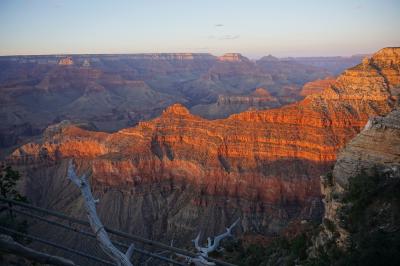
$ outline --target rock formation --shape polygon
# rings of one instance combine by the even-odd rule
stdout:
[[[235,95],[219,95],[216,103],[207,105],[197,105],[191,108],[191,112],[205,118],[212,119],[221,118],[225,118],[232,114],[239,113],[248,110],[249,108],[256,109],[267,109],[281,106],[278,99],[270,94],[268,90],[263,88],[258,88],[249,94]]]
[[[60,59],[58,64],[61,65],[67,66],[68,65],[73,65],[74,63],[71,57],[66,57],[61,59]]]
[[[230,95],[226,96],[222,95],[219,96],[217,104],[242,104],[259,105],[263,103],[270,103],[275,102],[275,104],[278,100],[269,93],[266,89],[262,88],[257,88],[255,91],[248,96],[242,95]]]
[[[336,79],[333,77],[328,77],[324,79],[319,79],[314,81],[308,82],[304,85],[300,93],[301,96],[307,96],[313,94],[322,92],[324,89],[328,87],[334,83]]]
[[[83,67],[90,67],[90,61],[87,59],[85,59],[82,64]]]
[[[322,230],[316,239],[314,249],[326,246],[332,240],[341,249],[346,249],[350,244],[348,225],[343,220],[343,211],[350,208],[344,200],[349,189],[349,180],[360,177],[366,179],[372,176],[389,176],[389,180],[393,178],[400,178],[400,110],[397,102],[396,108],[385,117],[379,116],[371,117],[362,130],[339,154],[332,174],[321,176],[321,190],[324,197],[325,212]],[[398,101],[400,84],[399,79],[400,75],[400,48],[386,48],[379,51],[371,58],[365,58],[361,64],[345,72],[330,89],[321,93],[327,97],[350,100],[362,99],[367,101],[382,99],[383,95],[389,95],[392,102]],[[364,206],[368,213],[377,213],[373,222],[367,224],[365,230],[381,230],[390,232],[397,227],[393,223],[397,218],[391,215],[397,210],[396,204],[385,203],[384,194],[381,190],[382,195],[376,195],[371,204]],[[357,86],[360,95],[348,97],[338,96],[343,92],[353,87],[347,85],[350,78]],[[368,77],[360,78],[360,73],[368,73]],[[384,189],[386,180],[378,181]],[[366,235],[370,232],[362,232]]]
[[[336,159],[336,153],[364,127],[370,116],[385,115],[394,107],[391,91],[399,86],[395,77],[387,78],[385,73],[394,74],[387,68],[384,72],[375,62],[386,65],[386,59],[373,57],[367,62],[348,70],[320,94],[311,95],[301,102],[280,108],[268,110],[251,110],[219,120],[207,120],[191,114],[184,106],[177,104],[170,106],[157,118],[114,133],[93,132],[74,126],[64,124],[48,129],[40,142],[27,144],[16,150],[9,159],[28,177],[23,185],[28,196],[34,203],[69,212],[73,215],[81,215],[81,203],[77,201],[75,192],[65,179],[67,160],[74,159],[80,172],[90,172],[95,194],[104,199],[99,206],[99,212],[109,225],[142,234],[148,237],[188,239],[201,228],[210,234],[220,231],[224,225],[241,216],[243,230],[266,234],[277,233],[292,220],[318,218],[320,192],[318,176],[326,172]],[[392,68],[398,67],[400,60],[390,60]],[[69,196],[57,195],[61,189]],[[134,225],[129,222],[135,220]]]
[[[0,159],[30,138],[39,136],[48,125],[67,119],[73,121],[94,123],[100,131],[114,131],[134,125],[140,120],[146,120],[158,116],[164,108],[175,102],[179,102],[196,109],[196,105],[206,113],[223,113],[223,117],[219,116],[211,118],[220,118],[246,110],[249,106],[239,105],[231,105],[221,112],[214,106],[218,100],[219,95],[249,95],[255,87],[266,87],[273,97],[277,98],[280,104],[291,103],[300,99],[299,92],[301,87],[305,82],[331,75],[323,66],[324,59],[320,61],[321,67],[309,67],[292,61],[281,64],[280,60],[268,64],[266,68],[261,64],[244,59],[240,61],[219,61],[214,55],[202,53],[159,53],[155,54],[129,54],[77,55],[66,56],[52,55],[8,56],[0,57],[0,140]],[[67,67],[58,63],[71,63],[71,59],[74,64]],[[269,107],[279,107],[274,105]]]
[[[346,147],[340,154],[335,165],[333,173],[336,182],[342,187],[346,187],[350,177],[356,176],[362,173],[362,171],[370,168],[388,165],[393,167],[400,166],[400,109],[393,111],[385,117],[375,117],[370,119],[359,135],[349,143]]]
[[[362,131],[352,140],[347,144],[344,150],[340,152],[332,174],[325,175],[321,176],[321,190],[324,197],[324,203],[325,209],[323,226],[321,231],[314,241],[313,254],[320,248],[326,249],[329,242],[334,241],[335,245],[341,249],[347,249],[350,244],[350,234],[348,230],[349,223],[344,221],[343,212],[351,206],[344,199],[348,193],[350,180],[357,178],[363,178],[366,180],[372,176],[377,175],[381,177],[387,176],[389,181],[395,180],[400,178],[400,108],[393,111],[384,117],[375,117],[370,119]],[[375,199],[371,199],[372,204],[365,204],[363,208],[371,210],[368,213],[375,213],[373,218],[364,218],[370,221],[366,222],[367,227],[372,227],[374,231],[381,230],[392,232],[398,225],[392,223],[396,220],[397,205],[385,202],[385,193],[380,191],[381,195],[375,195]],[[385,184],[384,180],[378,182],[383,188]],[[379,189],[377,186],[373,189]]]
[[[218,57],[218,60],[220,61],[235,62],[239,62],[248,61],[250,60],[239,53],[227,53],[222,56]]]
[[[361,62],[362,59],[366,56],[371,56],[369,55],[352,55],[354,56],[346,57],[335,56],[331,57],[312,57],[282,58],[279,60],[284,61],[289,61],[295,62],[301,65],[305,65],[315,67],[322,67],[327,70],[335,76],[340,74],[343,70],[351,67]]]

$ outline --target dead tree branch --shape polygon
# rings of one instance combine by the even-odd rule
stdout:
[[[84,199],[86,212],[92,229],[95,234],[100,246],[107,255],[114,261],[119,265],[124,266],[133,266],[129,259],[132,255],[134,249],[133,244],[131,245],[125,254],[116,248],[112,243],[104,227],[97,214],[96,205],[100,200],[95,200],[92,194],[90,186],[88,182],[85,174],[79,177],[77,175],[74,169],[73,163],[71,159],[68,168],[68,178],[79,188]]]
[[[184,258],[187,263],[190,264],[192,263],[197,266],[214,266],[215,264],[214,262],[210,262],[206,259],[208,259],[208,254],[212,252],[217,250],[219,246],[221,241],[225,238],[232,236],[232,230],[238,223],[240,219],[237,219],[230,227],[226,228],[226,232],[223,233],[217,236],[212,239],[209,236],[207,239],[207,246],[203,247],[199,245],[199,241],[201,236],[201,231],[197,236],[193,241],[195,246],[195,247],[198,252],[198,256],[193,258],[185,255],[179,254],[175,254],[179,257]]]

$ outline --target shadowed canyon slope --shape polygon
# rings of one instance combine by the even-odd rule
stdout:
[[[263,88],[256,88],[253,92],[249,94],[239,95],[220,95],[216,103],[204,105],[197,105],[191,108],[190,111],[195,114],[199,114],[203,117],[206,117],[210,119],[215,119],[227,116],[236,113],[245,111],[251,108],[254,109],[268,109],[282,105],[277,98],[271,95],[267,89]],[[285,95],[289,96],[289,92]]]
[[[237,217],[242,217],[242,230],[265,234],[277,233],[293,220],[306,219],[318,219],[321,210],[319,206],[320,199],[319,178],[336,160],[336,153],[364,127],[370,116],[385,115],[393,108],[396,98],[392,93],[398,91],[400,84],[400,48],[384,48],[361,64],[347,70],[332,84],[321,93],[308,96],[303,101],[277,109],[248,111],[218,120],[207,120],[191,114],[182,104],[175,104],[169,107],[157,118],[114,133],[92,132],[65,122],[49,127],[40,141],[26,144],[14,151],[9,158],[27,177],[22,186],[28,196],[34,203],[66,212],[76,216],[82,216],[82,202],[79,198],[79,194],[66,179],[66,166],[69,159],[73,159],[80,173],[87,172],[91,174],[91,181],[95,194],[101,199],[99,211],[106,224],[131,232],[140,233],[150,238],[187,240],[195,235],[195,231],[203,229],[208,235],[222,230],[224,226]]]

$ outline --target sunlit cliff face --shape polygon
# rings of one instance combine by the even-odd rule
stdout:
[[[295,59],[262,59],[255,62],[237,54],[231,54],[226,58],[235,58],[239,61],[221,61],[211,54],[191,53],[164,53],[159,54],[98,55],[44,56],[15,56],[0,58],[0,114],[2,123],[0,123],[0,159],[33,137],[39,137],[48,126],[66,120],[91,123],[93,129],[101,131],[113,132],[159,116],[164,109],[176,102],[183,103],[195,114],[209,119],[226,118],[231,114],[242,112],[250,108],[263,109],[275,108],[286,104],[295,102],[302,98],[299,94],[300,88],[305,82],[335,74],[349,66],[357,64],[362,58],[335,58],[333,65],[330,58],[313,58],[318,61],[315,67],[313,62],[300,63]],[[268,91],[273,97],[253,95],[255,89],[261,87]]]
[[[334,77],[328,77],[326,78],[321,80],[321,79],[309,82],[306,83],[303,87],[300,93],[303,96],[307,96],[313,94],[322,92],[323,90],[333,84],[336,80]]]
[[[245,57],[243,56],[239,53],[227,53],[222,56],[218,57],[218,61],[236,62],[245,62],[250,61]]]
[[[227,119],[209,121],[193,115],[182,105],[176,104],[166,109],[160,117],[147,122],[142,122],[136,127],[122,130],[114,134],[94,133],[71,127],[61,128],[59,132],[53,133],[49,130],[42,144],[27,144],[16,151],[12,155],[38,155],[38,151],[45,149],[49,157],[53,158],[57,154],[58,158],[69,157],[95,159],[102,157],[117,157],[121,160],[131,160],[132,175],[144,173],[150,176],[158,169],[169,173],[156,173],[161,178],[165,177],[172,178],[176,177],[192,179],[195,183],[207,183],[220,178],[222,183],[226,182],[241,189],[253,183],[246,178],[259,179],[256,183],[273,177],[282,178],[304,176],[303,172],[283,174],[277,169],[268,169],[267,165],[277,161],[304,160],[319,164],[330,163],[336,159],[336,152],[363,127],[369,116],[386,114],[392,107],[390,89],[399,85],[398,72],[390,68],[398,64],[398,49],[384,49],[370,59],[355,67],[346,71],[320,94],[315,94],[298,103],[282,108],[263,111],[249,111],[232,116]],[[109,174],[105,171],[97,178],[117,185],[118,180],[103,178]],[[122,174],[118,179],[130,179],[129,174]],[[259,189],[259,194],[265,194],[263,189]]]
[[[394,101],[390,91],[399,86],[400,48],[381,50],[369,60],[347,71],[321,93],[308,96],[305,100],[282,108],[262,111],[248,111],[219,120],[207,120],[191,114],[184,106],[177,104],[170,106],[157,118],[111,134],[87,131],[72,125],[53,126],[47,130],[41,142],[27,144],[16,150],[10,158],[15,164],[24,165],[23,170],[33,178],[39,178],[39,172],[51,179],[51,173],[63,178],[67,160],[74,159],[80,172],[91,172],[92,183],[95,188],[114,188],[130,193],[131,197],[146,195],[143,191],[163,191],[170,196],[179,187],[181,195],[193,195],[189,205],[182,205],[182,210],[193,209],[212,205],[216,202],[235,199],[228,203],[230,216],[246,213],[245,230],[252,230],[252,224],[261,219],[265,225],[272,223],[271,217],[275,217],[281,225],[301,215],[310,205],[310,199],[319,198],[319,175],[327,171],[336,159],[337,151],[359,132],[370,116],[385,115],[392,109]],[[288,206],[296,207],[295,214],[286,213]],[[215,200],[206,201],[203,197],[214,197]],[[254,213],[262,215],[257,218]]]

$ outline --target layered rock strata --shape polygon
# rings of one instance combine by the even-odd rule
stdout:
[[[324,219],[325,222],[320,233],[314,241],[314,249],[324,248],[328,242],[333,240],[338,247],[345,250],[350,244],[350,235],[347,227],[343,222],[342,212],[349,207],[344,198],[348,190],[349,182],[351,179],[360,176],[366,179],[370,176],[378,174],[387,176],[391,179],[400,178],[400,108],[389,113],[386,117],[377,117],[370,119],[364,129],[352,140],[348,143],[343,151],[339,155],[332,174],[325,175],[321,176],[321,190],[324,197],[324,204],[325,208]],[[375,200],[375,203],[364,206],[365,208],[374,209],[379,209],[379,215],[383,216],[384,212],[389,210],[393,214],[395,206],[384,202],[384,195],[380,195],[381,200]],[[386,230],[388,226],[390,227],[393,220],[386,221],[381,217],[375,216],[376,220],[384,224],[379,226],[370,222],[366,223],[372,226],[378,227],[382,230]]]
[[[191,114],[183,105],[175,104],[166,109],[160,117],[114,133],[93,132],[74,126],[59,125],[48,129],[40,142],[27,144],[16,150],[10,158],[27,176],[24,185],[25,190],[33,202],[79,215],[82,203],[65,178],[67,161],[73,158],[80,173],[89,172],[95,193],[103,200],[98,207],[107,224],[129,231],[139,232],[148,237],[190,239],[199,228],[210,234],[220,231],[227,224],[238,216],[242,217],[242,230],[266,234],[277,233],[291,221],[297,219],[314,219],[318,217],[320,192],[318,176],[327,171],[336,159],[336,153],[364,127],[370,116],[385,115],[394,107],[394,100],[391,92],[400,85],[395,77],[397,72],[386,68],[389,64],[394,69],[399,66],[399,57],[386,60],[381,51],[367,62],[348,70],[320,94],[311,95],[301,102],[277,109],[260,111],[252,110],[218,120],[207,120]]]
[[[335,82],[335,78],[331,77],[328,77],[324,79],[314,80],[316,81],[307,82],[303,87],[299,95],[306,96],[313,94],[322,92],[323,90],[331,85]]]

